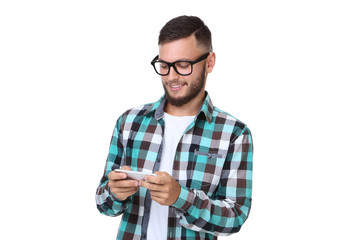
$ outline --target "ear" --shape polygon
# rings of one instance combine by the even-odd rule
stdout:
[[[216,59],[216,56],[214,52],[211,52],[207,59],[206,66],[206,71],[207,73],[211,73],[214,67]]]

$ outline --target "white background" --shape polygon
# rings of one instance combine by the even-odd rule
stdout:
[[[105,217],[97,211],[94,196],[103,171],[113,128],[119,115],[129,108],[158,100],[163,92],[159,78],[149,63],[157,53],[157,39],[160,28],[170,19],[183,14],[200,16],[212,31],[214,50],[217,55],[217,63],[208,80],[207,88],[215,105],[237,117],[248,125],[252,131],[255,145],[254,164],[253,203],[250,216],[240,232],[226,239],[359,239],[359,136],[359,88],[357,84],[360,79],[360,10],[358,1],[327,1],[313,0],[291,1],[101,1],[84,0],[38,1],[5,1],[0,2],[0,121],[1,239],[115,239],[120,218]]]

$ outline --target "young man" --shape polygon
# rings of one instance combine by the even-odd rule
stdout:
[[[238,232],[248,216],[251,204],[252,180],[252,140],[250,131],[247,126],[235,118],[213,106],[205,87],[207,75],[212,72],[215,62],[215,55],[212,51],[211,32],[198,17],[182,16],[171,20],[161,29],[159,37],[159,54],[151,63],[156,71],[161,77],[165,94],[159,101],[128,110],[117,120],[111,143],[104,174],[97,190],[96,200],[99,212],[111,216],[123,215],[117,239],[215,239],[219,235],[227,235]],[[113,171],[118,168],[149,173],[155,172],[156,176],[146,176],[145,180],[140,181],[128,179],[126,174]]]

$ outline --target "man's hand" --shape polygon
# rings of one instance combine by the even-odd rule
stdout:
[[[143,179],[140,183],[141,186],[150,190],[151,198],[153,200],[157,202],[161,205],[169,206],[175,203],[178,198],[179,195],[181,190],[180,184],[166,172],[156,172],[154,173],[158,176],[146,176],[145,181]]]
[[[134,194],[138,191],[139,187],[139,182],[136,180],[125,180],[127,177],[126,173],[122,173],[113,171],[108,174],[109,182],[109,184],[108,184],[112,193],[120,200],[125,200],[130,196]],[[125,166],[120,169],[127,170],[132,170],[129,166]]]

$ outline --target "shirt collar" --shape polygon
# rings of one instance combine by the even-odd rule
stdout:
[[[158,120],[164,117],[164,110],[166,99],[164,94],[157,102],[153,103],[150,107],[144,114],[145,115],[155,112],[154,115],[155,119]],[[212,119],[213,110],[214,108],[211,100],[209,94],[205,91],[206,96],[204,101],[199,111],[196,116],[197,119],[203,112],[203,114],[208,122],[210,123]]]

